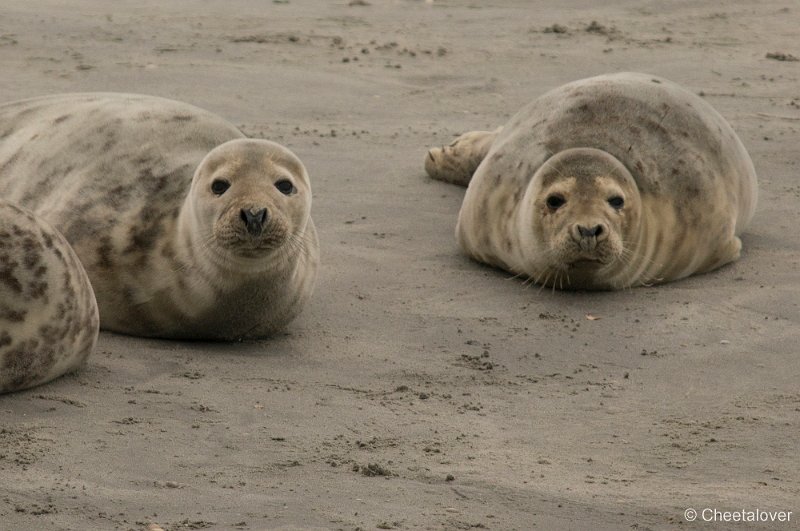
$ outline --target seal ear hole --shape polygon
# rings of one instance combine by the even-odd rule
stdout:
[[[562,206],[566,203],[566,199],[562,195],[558,194],[552,194],[547,197],[546,202],[547,206],[554,211]]]
[[[275,186],[282,194],[287,195],[291,195],[296,192],[296,188],[290,180],[286,179],[283,179],[276,182]]]
[[[611,207],[617,210],[621,209],[624,205],[624,199],[620,196],[612,196],[612,197],[608,199],[608,202]]]
[[[230,182],[220,179],[215,179],[211,185],[211,189],[214,194],[219,196],[225,193],[230,187]]]

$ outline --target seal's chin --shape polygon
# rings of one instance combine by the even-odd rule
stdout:
[[[567,268],[571,270],[586,270],[597,269],[606,265],[610,262],[598,257],[593,257],[591,258],[580,258],[568,263],[567,264]]]

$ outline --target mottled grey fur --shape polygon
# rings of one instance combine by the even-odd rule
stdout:
[[[27,210],[0,200],[0,393],[20,390],[44,383],[80,366],[92,352],[98,336],[99,322],[97,304],[88,278],[79,260],[65,239],[52,227]]]

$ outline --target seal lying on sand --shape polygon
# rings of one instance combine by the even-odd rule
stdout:
[[[757,199],[757,179],[747,152],[727,122],[705,101],[668,80],[644,74],[624,73],[582,79],[552,90],[522,109],[503,127],[493,132],[469,132],[447,147],[429,150],[424,167],[431,177],[468,186],[455,232],[464,251],[475,259],[530,278],[545,286],[581,289],[615,289],[665,282],[714,269],[739,258],[741,247],[739,236],[753,217]]]
[[[4,198],[29,208],[61,230],[83,263],[96,293],[102,328],[133,335],[191,339],[229,339],[266,336],[281,329],[295,317],[309,298],[315,282],[319,257],[317,235],[310,216],[311,194],[309,179],[302,162],[289,150],[271,141],[248,139],[232,125],[217,116],[187,104],[159,98],[125,94],[70,94],[32,99],[0,106],[0,193]]]
[[[0,393],[20,390],[47,382],[81,365],[91,353],[97,341],[99,325],[98,309],[89,280],[79,260],[67,242],[56,230],[29,211],[0,200]]]

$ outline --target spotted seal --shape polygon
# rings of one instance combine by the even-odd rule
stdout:
[[[303,163],[289,150],[273,142],[249,138],[227,121],[209,112],[181,102],[134,94],[91,93],[58,95],[0,105],[0,195],[11,201],[27,207],[60,229],[80,257],[95,290],[103,329],[134,335],[163,338],[224,340],[268,336],[284,328],[309,300],[316,278],[319,256],[317,234],[310,216],[311,194],[309,178]]]
[[[545,286],[581,289],[615,289],[666,282],[715,269],[739,258],[742,243],[738,237],[752,219],[757,201],[757,178],[749,155],[729,124],[703,99],[666,79],[639,73],[621,73],[582,79],[554,89],[530,103],[498,130],[466,133],[449,146],[430,150],[424,166],[431,177],[468,186],[460,212],[456,232],[462,249],[474,259],[525,276]]]
[[[27,210],[0,199],[0,393],[20,390],[44,383],[79,367],[91,353],[97,341],[99,325],[97,304],[87,275],[79,260],[63,236],[51,226]]]

